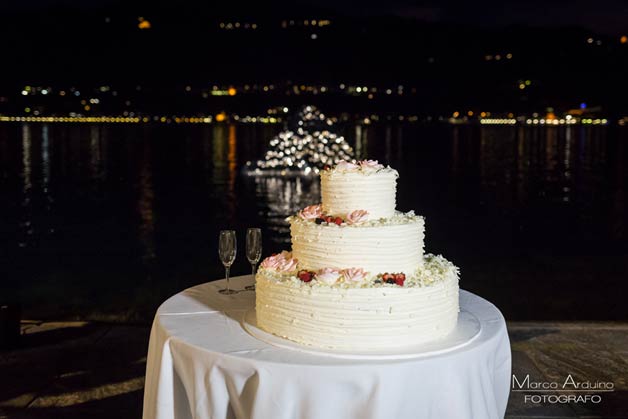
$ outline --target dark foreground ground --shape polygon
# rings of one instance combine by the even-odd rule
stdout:
[[[78,322],[22,322],[23,346],[20,350],[0,352],[0,419],[11,418],[141,418],[146,355],[149,335],[149,327]],[[572,374],[574,381],[595,383],[600,381],[614,383],[614,391],[601,394],[601,403],[574,404],[533,404],[524,402],[524,393],[512,392],[506,418],[628,418],[628,323],[540,322],[512,322],[508,325],[512,346],[513,372],[521,381],[529,373],[530,381],[563,382],[568,374]]]

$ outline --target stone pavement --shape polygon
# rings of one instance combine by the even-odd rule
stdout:
[[[628,324],[604,322],[589,323],[579,322],[513,322],[508,325],[511,342],[513,361],[513,374],[521,383],[529,373],[530,381],[551,383],[556,382],[560,391],[567,381],[567,390],[573,390],[575,383],[580,386],[580,393],[556,391],[548,392],[511,392],[507,413],[507,418],[628,418]],[[538,404],[525,402],[525,394],[546,395],[565,395],[574,394],[583,396],[597,394],[601,397],[601,402],[573,403],[556,403],[546,402]],[[602,382],[607,390],[610,382],[612,387],[611,391],[603,392],[590,391],[581,387],[588,382],[591,387]]]
[[[91,418],[141,418],[143,386],[149,331],[148,326],[118,325],[78,322],[22,322],[22,349],[0,352],[0,418]],[[506,418],[628,418],[628,323],[511,322],[509,326],[513,355],[513,373],[521,383],[528,374],[531,382],[558,382],[561,386],[570,373],[575,383],[613,382],[613,391],[598,393],[602,398],[600,403],[558,403],[525,401],[525,395],[559,395],[568,393],[512,392]]]

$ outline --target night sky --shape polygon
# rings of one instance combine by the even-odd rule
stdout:
[[[419,20],[433,22],[475,24],[483,26],[495,26],[516,24],[553,27],[562,26],[580,26],[593,31],[610,35],[616,35],[628,32],[628,0],[561,0],[549,2],[540,0],[500,1],[491,0],[480,2],[457,1],[351,0],[341,2],[334,0],[307,0],[287,1],[264,3],[269,12],[280,11],[285,5],[289,5],[289,9],[300,9],[305,12],[325,10],[349,16],[368,16],[391,15],[415,18]],[[153,5],[157,3],[168,6],[170,2],[127,2],[123,3],[113,0],[92,0],[88,2],[77,0],[45,0],[17,1],[13,0],[0,3],[0,10],[34,10],[55,7],[80,8],[104,8],[116,4],[134,5],[141,4]],[[229,1],[237,10],[246,10],[247,2],[242,0]],[[174,7],[194,7],[194,2],[171,2]]]

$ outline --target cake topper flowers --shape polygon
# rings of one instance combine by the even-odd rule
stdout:
[[[335,168],[339,170],[350,171],[355,170],[359,168],[359,165],[349,161],[344,160],[339,162],[338,162]]]
[[[385,167],[376,160],[363,160],[358,162],[358,163],[362,170],[369,171],[376,171],[384,168]]]
[[[368,174],[374,173],[380,170],[384,169],[384,165],[380,164],[377,160],[372,160],[366,159],[356,162],[355,160],[349,161],[344,160],[339,162],[333,167],[326,166],[326,170],[337,170],[341,172],[360,172]]]
[[[274,270],[282,272],[292,271],[296,269],[298,261],[292,257],[291,252],[284,251],[282,252],[268,257],[262,262],[260,266],[265,269]]]
[[[289,258],[291,259],[285,259],[281,261],[278,267],[278,271],[285,271],[283,272],[294,271],[297,267],[298,261],[293,258]]]
[[[318,218],[322,216],[322,207],[319,203],[318,205],[315,205],[309,206],[300,211],[298,214],[299,217],[305,220],[310,220]]]
[[[346,282],[351,283],[356,283],[364,281],[368,273],[361,268],[351,268],[342,270],[342,274]]]
[[[367,221],[368,217],[368,211],[362,210],[355,210],[347,215],[346,220],[348,224],[356,224],[362,222]]]

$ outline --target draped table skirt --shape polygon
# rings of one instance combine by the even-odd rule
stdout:
[[[157,310],[152,327],[148,352],[143,415],[145,419],[199,419],[240,418],[271,419],[425,418],[429,419],[500,418],[504,416],[509,393],[511,369],[511,351],[504,318],[493,304],[469,292],[460,290],[460,309],[472,314],[481,324],[479,334],[467,345],[414,358],[392,359],[372,359],[330,356],[270,344],[256,338],[246,331],[242,323],[246,313],[251,311],[255,304],[255,291],[246,291],[233,295],[224,295],[217,293],[226,283],[222,280],[192,287],[168,299]],[[231,288],[240,289],[253,283],[252,275],[231,278]]]

